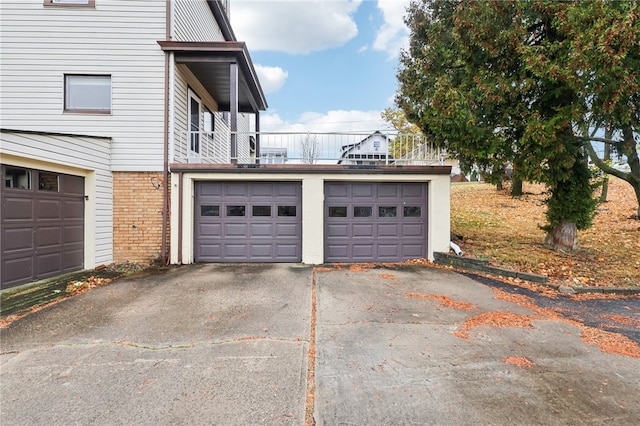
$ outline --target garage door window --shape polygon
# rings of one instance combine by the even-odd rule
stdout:
[[[6,166],[5,171],[4,180],[6,188],[10,188],[30,190],[32,184],[31,175],[31,171],[25,169]]]
[[[43,172],[38,172],[38,190],[44,191],[59,192],[59,176],[55,174],[51,173]]]
[[[230,217],[244,217],[245,215],[245,206],[243,205],[231,205],[227,206],[227,216]]]
[[[278,216],[281,217],[296,217],[296,206],[278,206]]]
[[[362,218],[363,217],[373,217],[373,208],[370,206],[354,206],[354,217],[358,217]]]
[[[270,217],[271,215],[271,206],[252,206],[252,215],[255,217]]]
[[[331,206],[333,207],[329,207],[329,217],[341,217],[346,218],[347,216],[347,207],[345,206]]]
[[[201,216],[211,216],[216,217],[220,215],[220,207],[217,205],[201,205]]]
[[[397,207],[393,206],[389,207],[379,207],[378,212],[378,216],[382,218],[397,217]]]
[[[421,207],[419,206],[405,206],[404,209],[404,217],[421,217]]]

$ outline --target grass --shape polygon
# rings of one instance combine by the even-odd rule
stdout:
[[[637,203],[633,190],[629,184],[612,176],[609,180],[608,201],[599,205],[593,227],[578,233],[579,249],[571,252],[554,251],[542,243],[546,233],[539,228],[545,223],[544,185],[524,183],[523,197],[515,198],[510,196],[509,188],[499,192],[493,185],[481,183],[453,183],[451,191],[451,230],[464,238],[459,243],[466,256],[487,259],[490,264],[525,272],[547,275],[550,283],[577,286],[627,287],[640,285],[640,220],[635,218]]]

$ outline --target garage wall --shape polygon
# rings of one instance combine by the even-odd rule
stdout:
[[[110,168],[110,140],[106,138],[54,134],[2,131],[0,138],[0,163],[5,164],[84,177],[85,186],[84,191],[88,198],[85,204],[85,248],[84,262],[85,268],[90,269],[98,265],[111,263],[113,259],[113,246],[112,239],[113,225],[112,202],[112,176]]]
[[[433,260],[433,251],[448,251],[450,238],[450,182],[448,174],[436,174],[432,175],[420,174],[366,174],[328,173],[324,174],[270,173],[251,174],[203,173],[174,173],[171,180],[172,186],[171,211],[178,212],[182,207],[182,215],[173,214],[171,220],[171,263],[177,264],[181,263],[188,264],[194,262],[194,182],[211,180],[226,181],[232,180],[243,181],[296,181],[302,183],[302,264],[324,264],[324,181],[379,182],[426,182],[428,186],[428,204],[427,233],[428,237],[427,258]],[[182,191],[179,190],[180,179],[182,183]],[[181,228],[179,216],[182,216]]]

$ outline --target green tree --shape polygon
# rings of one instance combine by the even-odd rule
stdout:
[[[632,107],[623,105],[624,96],[615,94],[607,76],[599,78],[600,69],[594,70],[586,60],[593,52],[576,45],[576,40],[587,40],[579,29],[599,30],[595,25],[583,26],[590,19],[598,21],[601,11],[584,2],[511,1],[470,1],[416,0],[411,3],[406,20],[411,32],[409,50],[402,53],[398,75],[400,86],[395,100],[410,120],[451,152],[490,171],[510,161],[521,176],[529,180],[545,183],[548,187],[546,241],[556,249],[574,249],[577,245],[577,230],[590,227],[596,204],[583,138],[575,132],[579,123],[597,106],[618,101],[621,105],[597,112],[599,117],[622,123]],[[595,93],[600,79],[611,94]],[[571,61],[576,54],[586,59],[577,65]],[[637,10],[636,1],[629,4]]]

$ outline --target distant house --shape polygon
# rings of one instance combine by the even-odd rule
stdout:
[[[277,148],[265,147],[260,150],[260,164],[285,164],[287,161],[287,148]]]
[[[376,131],[359,142],[341,147],[342,151],[341,157],[337,164],[352,165],[374,165],[387,164],[391,163],[393,159],[389,154],[389,137],[383,134],[379,131]]]

